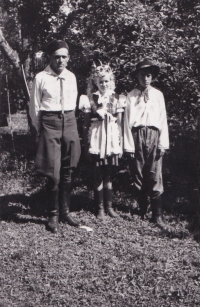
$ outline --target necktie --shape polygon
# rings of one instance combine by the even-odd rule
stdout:
[[[145,89],[143,93],[144,97],[145,104],[146,103],[147,103],[149,99],[149,88],[148,88],[146,89]]]
[[[144,102],[147,103],[149,99],[149,91],[150,87],[149,87],[144,90],[145,91],[140,90],[141,92],[139,96],[138,97],[138,104],[140,102],[142,97],[144,98]]]
[[[62,114],[64,114],[64,102],[63,87],[63,80],[66,80],[64,78],[60,77],[57,78],[60,79],[60,102],[62,109]]]

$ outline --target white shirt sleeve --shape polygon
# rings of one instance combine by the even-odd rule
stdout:
[[[37,78],[35,78],[32,87],[30,100],[29,109],[29,113],[33,124],[37,131],[38,133],[40,130],[41,123],[39,111],[40,109],[42,97],[42,93],[39,81]]]
[[[122,94],[121,95],[120,93],[118,102],[117,107],[117,112],[119,113],[120,112],[124,112],[124,109],[126,105],[126,96]]]
[[[73,82],[71,82],[70,86],[72,87],[71,90],[71,101],[73,106],[75,106],[74,109],[76,108],[77,96],[78,96],[77,83],[75,75],[72,76],[74,77],[73,80],[74,78]]]
[[[169,135],[168,130],[167,117],[165,104],[164,97],[162,93],[160,93],[160,103],[161,107],[160,116],[160,135],[159,140],[158,147],[163,147],[165,149],[169,149]]]
[[[88,113],[91,112],[91,107],[88,96],[86,95],[82,95],[80,96],[79,105],[79,109],[83,111],[84,113]]]
[[[135,146],[131,130],[129,123],[130,111],[130,104],[131,102],[130,97],[128,94],[126,101],[126,105],[124,115],[124,151],[127,152],[134,153],[135,151]]]

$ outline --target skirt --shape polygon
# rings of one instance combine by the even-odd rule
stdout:
[[[107,157],[106,157],[103,159],[100,158],[100,155],[92,154],[91,155],[92,164],[93,164],[98,167],[99,166],[105,165],[109,165],[118,166],[119,164],[118,159],[119,161],[119,155],[117,154],[118,155],[114,155]]]
[[[103,121],[98,121],[92,122],[89,131],[88,136],[89,148],[89,152],[91,155],[92,161],[96,166],[105,165],[118,165],[118,160],[120,155],[122,155],[122,150],[120,142],[121,139],[119,130],[117,122],[110,122],[107,126],[107,119],[105,119],[103,123]],[[102,153],[103,151],[103,159],[100,153]],[[105,122],[105,127],[104,125]]]

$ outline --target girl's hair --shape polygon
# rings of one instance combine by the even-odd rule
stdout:
[[[90,100],[92,98],[94,91],[95,93],[98,89],[97,84],[97,79],[106,76],[104,75],[109,75],[110,77],[110,90],[114,90],[115,88],[115,78],[113,73],[109,65],[105,65],[100,62],[101,65],[100,66],[96,66],[93,62],[92,71],[90,77],[88,78],[87,89],[87,94]]]

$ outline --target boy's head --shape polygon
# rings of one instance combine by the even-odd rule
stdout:
[[[151,69],[147,68],[143,68],[145,69],[141,69],[136,73],[136,77],[139,83],[139,85],[143,87],[144,88],[146,88],[151,84],[153,77]]]
[[[150,60],[146,59],[137,64],[136,66],[136,70],[134,71],[132,75],[137,78],[138,81],[141,86],[145,88],[149,86],[154,78],[158,75],[159,71],[159,67],[158,66],[153,64]]]
[[[48,55],[50,63],[51,68],[58,74],[60,74],[65,68],[70,58],[69,53],[69,48],[68,44],[64,41],[58,40],[53,40],[45,47],[45,51]]]

